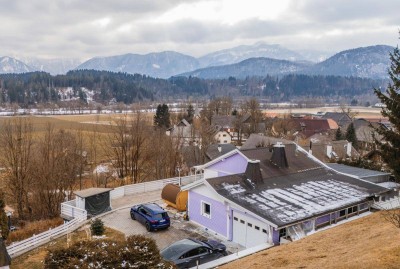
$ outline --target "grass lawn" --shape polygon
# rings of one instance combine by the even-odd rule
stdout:
[[[297,241],[284,245],[275,247],[252,255],[220,267],[222,269],[233,269],[290,268],[307,268],[311,269],[330,268],[369,268],[373,269],[378,268],[400,268],[400,229],[383,219],[382,215],[378,212],[370,215],[335,227],[324,231],[319,232]]]

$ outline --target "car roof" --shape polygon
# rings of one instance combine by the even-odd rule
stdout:
[[[163,213],[166,211],[158,205],[154,203],[150,203],[149,204],[145,204],[141,205],[143,206],[151,211],[156,214],[159,213]]]
[[[195,239],[189,238],[185,239],[183,239],[178,241],[163,249],[161,253],[165,259],[166,258],[169,260],[174,260],[178,259],[181,255],[191,250],[201,246],[205,246],[208,247],[207,245],[200,241]],[[169,257],[164,257],[164,256],[168,256]]]

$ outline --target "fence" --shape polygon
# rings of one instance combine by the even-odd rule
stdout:
[[[76,199],[61,203],[61,216],[64,218],[71,219],[71,221],[67,222],[60,226],[18,242],[13,243],[6,248],[11,257],[16,257],[32,249],[49,242],[54,239],[73,231],[82,225],[87,219],[87,211],[83,209],[76,207]],[[127,185],[116,188],[110,192],[111,199],[120,198],[127,195],[132,195],[136,193],[142,193],[156,190],[160,190],[166,185],[170,183],[179,184],[179,180],[183,186],[202,178],[202,175],[195,175],[193,176],[188,176],[180,178],[172,178]]]
[[[65,202],[61,204],[61,216],[65,219],[72,219],[77,218],[85,220],[87,219],[87,211],[83,209],[79,208],[76,207],[76,203],[75,200],[70,200],[72,201]]]
[[[191,176],[187,176],[179,178],[177,177],[146,182],[135,184],[127,185],[120,187],[116,188],[110,192],[111,199],[121,198],[121,197],[138,193],[151,192],[149,191],[161,190],[166,185],[170,183],[177,184],[181,183],[181,185],[186,185],[202,178],[202,175],[193,175]]]
[[[82,224],[85,219],[76,218],[71,221],[64,224],[55,228],[31,237],[27,239],[17,242],[13,243],[7,247],[7,251],[12,258],[16,257],[30,250],[49,242],[54,239],[67,234],[73,231],[78,228]]]

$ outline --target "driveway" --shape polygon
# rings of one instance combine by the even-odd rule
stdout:
[[[112,228],[121,232],[128,236],[137,234],[141,234],[154,239],[160,250],[177,241],[189,237],[201,240],[212,239],[220,241],[226,245],[229,252],[233,253],[244,248],[235,243],[226,240],[210,232],[204,228],[183,219],[183,214],[178,212],[174,209],[166,206],[160,199],[157,203],[168,210],[168,213],[171,219],[171,226],[166,230],[161,230],[152,232],[148,232],[143,224],[130,218],[130,207],[123,208],[114,211],[101,217],[102,220],[106,226]],[[129,199],[130,203],[133,200]]]

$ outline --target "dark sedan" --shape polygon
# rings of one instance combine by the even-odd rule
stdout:
[[[166,260],[175,263],[178,268],[188,268],[196,266],[198,264],[203,264],[227,255],[226,249],[225,245],[215,240],[201,241],[194,239],[183,239],[172,244],[161,251],[161,256]]]
[[[170,225],[170,219],[167,212],[162,208],[158,205],[153,203],[137,205],[131,208],[130,213],[131,218],[140,222],[143,223],[148,231],[151,231],[168,228]]]

